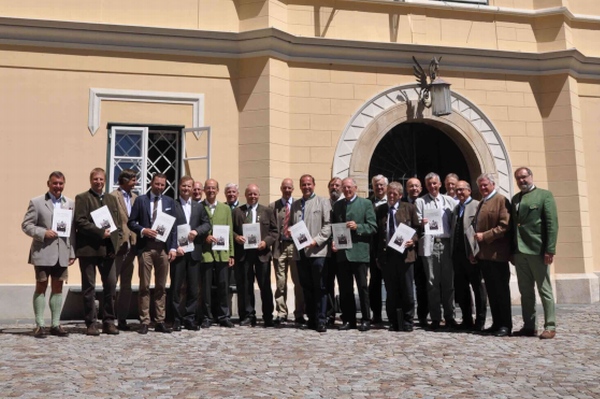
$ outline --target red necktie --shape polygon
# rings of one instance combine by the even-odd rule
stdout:
[[[288,202],[286,202],[286,211],[283,223],[283,233],[285,238],[289,238],[290,236],[289,228],[290,212],[290,207]]]

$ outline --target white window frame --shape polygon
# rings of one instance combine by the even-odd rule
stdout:
[[[145,178],[147,171],[147,156],[148,148],[147,148],[149,128],[147,127],[120,126],[116,125],[111,127],[109,132],[110,149],[108,170],[108,174],[109,182],[108,180],[109,191],[112,191],[119,187],[118,182],[114,183],[115,178],[119,176],[113,176],[114,170],[115,159],[121,158],[126,159],[141,159],[141,166],[135,190],[141,194],[146,193],[147,189],[146,179]],[[135,131],[140,133],[142,137],[141,157],[119,157],[115,156],[116,136],[119,130]]]
[[[185,173],[185,162],[197,161],[201,161],[205,160],[207,163],[207,174],[206,179],[211,178],[211,149],[212,131],[210,126],[201,127],[185,128],[181,130],[181,150],[182,152],[180,169],[181,173]],[[187,133],[191,133],[189,132],[194,133],[196,140],[199,140],[205,132],[207,135],[207,151],[206,155],[192,156],[186,156],[187,149],[186,145],[186,141]]]

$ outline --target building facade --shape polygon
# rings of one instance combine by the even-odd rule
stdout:
[[[442,175],[453,171],[473,184],[482,171],[496,174],[500,192],[509,197],[515,192],[512,172],[521,165],[532,168],[536,184],[553,191],[559,208],[560,235],[552,273],[559,303],[586,303],[599,301],[600,245],[600,212],[590,200],[600,195],[600,2],[593,0],[466,0],[462,2],[421,0],[181,0],[177,2],[90,0],[0,1],[0,85],[3,94],[0,108],[4,142],[2,148],[6,187],[12,191],[0,199],[3,216],[8,219],[0,284],[1,312],[5,318],[29,316],[34,269],[26,263],[30,241],[19,229],[29,199],[44,192],[49,172],[60,169],[67,177],[65,194],[70,197],[88,189],[89,170],[100,165],[108,171],[107,189],[114,188],[119,170],[131,166],[141,171],[139,190],[144,191],[153,172],[160,171],[168,174],[173,195],[177,178],[186,173],[201,181],[211,176],[221,182],[258,183],[264,202],[278,198],[281,179],[309,173],[316,177],[316,192],[324,196],[330,176],[355,177],[366,196],[370,177],[380,172],[398,181],[435,171]],[[451,84],[452,114],[438,117],[420,104],[413,69],[413,56],[425,67],[433,57],[441,57],[440,75]],[[79,271],[73,267],[69,284],[79,285]]]

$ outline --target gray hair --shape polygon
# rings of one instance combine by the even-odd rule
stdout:
[[[225,186],[225,191],[226,191],[231,188],[235,188],[234,189],[239,192],[239,188],[238,184],[234,183],[227,183]]]
[[[478,184],[482,180],[487,180],[494,185],[496,184],[495,178],[494,178],[493,174],[489,173],[482,173],[476,180]]]
[[[343,183],[343,181],[348,180],[350,181],[353,187],[357,187],[357,184],[354,178],[348,177],[342,180],[342,185]]]
[[[381,174],[379,174],[377,175],[372,177],[371,182],[372,186],[373,186],[380,180],[384,180],[385,184],[388,185],[389,183],[388,178]]]
[[[434,172],[429,172],[425,177],[425,181],[427,181],[434,178],[438,178],[436,179],[441,182],[441,180],[438,174]]]
[[[516,169],[514,175],[516,179],[516,177],[517,173],[522,170],[526,170],[528,174],[528,175],[533,177],[533,172],[527,167],[520,167]]]
[[[394,181],[390,183],[389,182],[387,189],[390,190],[396,190],[399,194],[401,197],[403,193],[403,187],[401,183]]]
[[[449,173],[448,176],[447,174],[444,181],[448,179],[449,178],[453,178],[457,180],[457,181],[459,180],[459,176],[457,174],[453,173]]]

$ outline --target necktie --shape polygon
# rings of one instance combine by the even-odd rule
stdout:
[[[247,210],[245,223],[251,223],[253,222],[252,207],[249,206]]]
[[[465,206],[464,202],[463,204],[462,202],[459,206],[459,217],[462,217],[464,212]]]
[[[290,236],[289,228],[290,212],[290,207],[289,202],[286,202],[285,217],[284,216],[283,227],[283,234],[285,238],[289,238]]]
[[[388,230],[389,238],[393,237],[393,236],[395,232],[395,213],[396,209],[392,206],[389,210],[388,221]]]
[[[155,195],[154,199],[152,217],[152,225],[156,219],[157,215],[158,205],[159,197]]]

